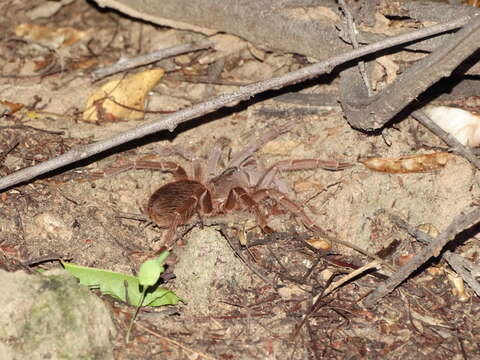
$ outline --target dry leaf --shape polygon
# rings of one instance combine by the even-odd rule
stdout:
[[[7,101],[0,100],[0,105],[9,109],[6,111],[6,115],[11,115],[18,111],[24,107],[24,105],[19,103],[14,103]]]
[[[385,158],[373,158],[361,161],[365,166],[372,170],[381,172],[392,173],[408,173],[432,171],[437,170],[444,167],[451,155],[444,152],[439,152],[430,154],[409,156],[391,159]]]
[[[134,120],[143,119],[146,99],[151,90],[160,80],[164,74],[164,70],[160,68],[156,68],[135,74],[126,78],[113,80],[105,84],[94,92],[87,101],[83,115],[83,120],[87,122],[99,122],[125,120]]]
[[[457,297],[457,299],[461,302],[467,302],[470,298],[470,297],[465,291],[463,278],[454,272],[448,269],[445,269],[445,270],[447,277],[451,284],[452,288],[452,294]]]
[[[464,0],[465,4],[476,7],[480,7],[480,0]]]
[[[81,40],[86,39],[89,35],[85,32],[69,27],[61,27],[43,26],[32,24],[24,24],[26,23],[18,25],[15,29],[15,34],[26,39],[40,42],[54,48],[58,48],[62,46],[70,46]]]
[[[444,271],[441,267],[437,266],[432,266],[427,269],[428,274],[434,277],[437,277],[443,274],[444,272]]]
[[[433,238],[436,238],[439,234],[439,232],[437,228],[431,224],[427,223],[425,224],[419,224],[421,225],[417,226],[417,229],[429,235]]]
[[[416,254],[407,254],[405,255],[401,255],[398,259],[398,264],[399,266],[403,266],[409,262],[415,255]]]
[[[98,60],[93,58],[81,57],[79,57],[72,66],[75,69],[87,69],[91,68],[97,64],[98,62]]]
[[[308,244],[318,250],[325,251],[330,251],[332,247],[332,246],[331,242],[323,238],[319,237],[313,237],[305,241],[308,243]]]
[[[277,291],[280,296],[285,300],[290,300],[294,298],[299,297],[305,296],[309,289],[305,288],[306,289],[303,289],[295,285],[289,285],[279,288]]]
[[[461,144],[470,146],[471,147],[476,147],[480,145],[480,117],[465,110],[458,108],[443,106],[428,106],[423,110],[431,119],[434,122],[445,131],[449,133],[457,139]]]

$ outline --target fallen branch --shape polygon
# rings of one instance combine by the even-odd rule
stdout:
[[[358,49],[359,45],[356,34],[358,33],[353,17],[345,1],[346,0],[337,0],[343,12],[346,19],[348,33],[350,41],[354,49]],[[368,97],[373,95],[373,91],[371,87],[370,80],[367,73],[364,60],[358,62],[357,66],[364,83],[367,92]]]
[[[457,215],[447,229],[438,236],[406,264],[402,267],[387,280],[366,297],[363,302],[368,307],[373,306],[377,301],[391,292],[421,266],[427,262],[431,257],[438,257],[440,253],[447,243],[454,239],[456,235],[471,227],[480,221],[480,208],[477,208],[469,213]]]
[[[480,298],[480,283],[475,279],[475,275],[480,276],[480,266],[475,264],[459,255],[447,250],[441,255],[447,262],[463,279],[476,293]],[[409,224],[398,216],[397,215],[389,214],[397,226],[407,231],[409,234],[422,243],[429,244],[435,241],[433,237]]]
[[[368,96],[363,80],[356,70],[352,68],[345,70],[341,75],[341,104],[348,121],[352,127],[368,131],[381,128],[396,115],[417,99],[417,97],[434,84],[444,77],[448,77],[467,59],[478,50],[478,45],[480,41],[480,16],[473,16],[471,21],[433,52],[415,63],[398,76],[396,80],[381,92],[373,96]]]
[[[242,87],[232,93],[220,95],[209,100],[171,114],[160,119],[145,124],[128,131],[88,145],[75,148],[60,156],[34,166],[20,170],[0,179],[0,191],[54,170],[87,158],[126,143],[166,129],[172,131],[180,124],[192,119],[212,112],[226,106],[234,105],[241,101],[246,100],[257,94],[273,89],[277,89],[309,79],[328,72],[339,65],[382,50],[456,29],[467,23],[472,17],[466,16],[447,23],[435,25],[409,33],[398,35],[334,57],[281,76]]]

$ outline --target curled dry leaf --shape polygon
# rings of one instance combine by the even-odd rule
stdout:
[[[437,277],[444,274],[444,270],[441,267],[437,266],[432,266],[427,269],[428,274],[434,277]]]
[[[53,48],[58,48],[62,46],[70,46],[81,40],[86,39],[90,35],[86,32],[69,27],[63,27],[43,26],[32,24],[28,24],[24,23],[19,25],[15,29],[15,34],[20,37],[33,41],[37,41]]]
[[[468,5],[478,7],[480,7],[480,1],[478,0],[464,0],[463,2]]]
[[[428,106],[423,110],[431,119],[434,122],[445,131],[449,133],[457,139],[461,144],[470,146],[471,147],[476,147],[480,145],[480,117],[477,115],[463,109],[445,106]]]
[[[406,255],[401,255],[398,259],[398,264],[399,266],[403,266],[409,262],[415,255],[416,254],[404,254]]]
[[[96,123],[109,121],[128,120],[136,120],[143,119],[146,99],[149,93],[156,85],[160,80],[164,74],[164,70],[160,68],[156,68],[135,74],[126,78],[113,80],[108,82],[94,92],[87,101],[83,115],[83,120],[87,122],[92,122]]]
[[[288,286],[281,287],[277,290],[278,294],[285,300],[290,300],[296,298],[305,296],[305,294],[309,292],[308,285],[304,288],[294,285],[286,285]]]
[[[24,105],[20,103],[15,103],[8,101],[4,100],[0,100],[0,114],[12,115],[24,107]],[[5,109],[2,113],[2,107],[6,108]]]
[[[439,234],[439,232],[437,228],[431,224],[427,223],[423,224],[419,224],[421,225],[417,226],[417,229],[429,235],[433,238],[436,238]]]
[[[437,170],[445,166],[448,160],[453,155],[443,152],[431,153],[433,154],[418,155],[395,158],[373,158],[361,161],[365,166],[374,171],[390,173],[408,173],[432,171]]]
[[[448,279],[450,282],[452,286],[452,294],[457,297],[457,299],[461,302],[467,302],[470,298],[470,297],[465,291],[464,282],[461,276],[450,270],[446,269],[445,271]]]
[[[325,251],[330,251],[332,247],[331,242],[327,240],[320,237],[312,237],[306,241],[309,245],[318,250]]]

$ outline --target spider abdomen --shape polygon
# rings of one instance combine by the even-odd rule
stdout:
[[[200,182],[192,180],[178,180],[164,185],[155,191],[150,197],[147,204],[146,211],[151,220],[161,227],[169,227],[173,224],[179,225],[186,224],[197,211],[199,202],[208,192],[207,188]]]

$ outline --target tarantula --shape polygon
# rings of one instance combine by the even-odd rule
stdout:
[[[274,232],[269,226],[265,215],[262,211],[259,204],[266,199],[271,199],[285,209],[300,218],[301,222],[309,229],[316,230],[320,229],[295,202],[289,199],[285,193],[288,189],[278,175],[282,171],[286,171],[323,168],[329,170],[342,170],[352,165],[348,163],[311,159],[289,160],[281,161],[268,168],[264,168],[253,158],[253,154],[268,142],[285,132],[287,128],[269,130],[261,137],[253,141],[243,150],[233,156],[222,171],[217,172],[222,151],[226,145],[224,141],[219,141],[215,144],[207,161],[206,172],[199,161],[193,154],[181,154],[192,163],[192,176],[188,175],[184,168],[174,162],[164,161],[136,160],[125,166],[115,168],[115,172],[133,169],[155,169],[170,173],[175,177],[173,181],[161,186],[150,196],[144,209],[149,218],[159,227],[168,229],[163,241],[164,246],[172,246],[177,227],[188,223],[195,214],[202,216],[211,216],[231,213],[235,211],[249,209],[253,210],[259,225],[265,233]]]

